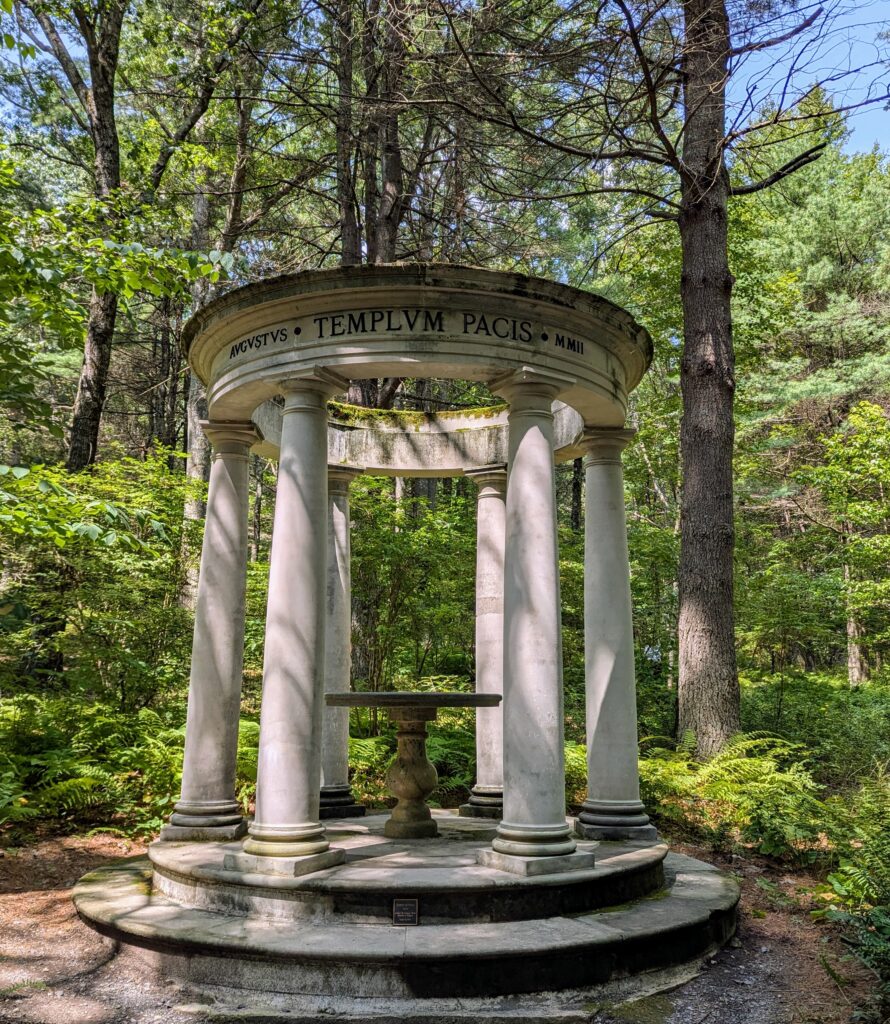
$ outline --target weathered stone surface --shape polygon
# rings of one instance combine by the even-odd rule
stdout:
[[[477,862],[482,866],[516,875],[529,876],[551,875],[583,870],[592,870],[595,865],[595,857],[593,853],[576,851],[568,855],[540,857],[516,856],[500,853],[493,849],[489,850],[484,849],[477,852]]]
[[[350,688],[351,675],[351,556],[349,491],[351,482],[363,471],[360,467],[328,465],[327,574],[325,593],[324,667],[324,689],[326,693]],[[322,711],[320,819],[363,816],[366,809],[355,802],[349,783],[348,756],[349,734],[349,709],[325,706]]]
[[[270,857],[253,855],[248,853],[229,853],[224,857],[224,870],[246,875],[251,874],[270,874],[291,877],[299,877],[327,869],[343,863],[347,857],[345,851],[338,849],[329,849],[319,853],[293,857]]]
[[[104,934],[146,947],[156,968],[193,984],[218,984],[264,991],[357,997],[411,998],[473,997],[600,984],[633,972],[669,966],[707,953],[733,932],[738,888],[731,878],[713,870],[693,870],[686,859],[667,857],[667,876],[675,881],[655,898],[644,898],[606,911],[549,915],[517,928],[513,921],[449,922],[426,916],[422,897],[419,927],[393,927],[391,917],[352,923],[329,908],[330,893],[302,894],[323,911],[297,919],[215,912],[186,906],[150,889],[148,864],[143,860],[104,867],[80,880],[75,897],[81,916]],[[613,844],[606,858],[615,869],[625,856],[638,863],[648,851]],[[178,851],[184,859],[197,857],[188,847],[159,843],[155,849],[168,859]],[[540,880],[510,878],[512,888],[544,891]],[[444,887],[447,875],[466,870],[455,866],[429,869]],[[318,885],[339,875],[336,869],[301,881]],[[391,879],[418,868],[398,868],[392,860],[388,872]],[[564,886],[550,877],[547,888],[558,891]]]
[[[620,463],[627,398],[651,359],[651,342],[629,315],[604,300],[554,283],[463,267],[414,265],[346,268],[264,281],[229,293],[202,310],[184,331],[192,370],[206,382],[211,416],[233,446],[219,473],[204,555],[211,575],[199,613],[182,799],[161,843],[152,845],[153,892],[138,864],[106,869],[86,878],[76,896],[82,916],[107,935],[146,948],[162,969],[185,979],[290,993],[390,998],[477,997],[591,985],[701,955],[731,934],[737,887],[721,875],[668,859],[661,843],[578,843],[564,815],[560,608],[553,463],[589,449],[585,620],[591,789],[575,831],[584,838],[654,838],[637,787],[631,616]],[[481,485],[477,610],[477,695],[398,695],[399,753],[389,776],[400,802],[391,817],[320,825],[322,794],[330,812],[352,806],[347,765],[349,678],[348,482],[361,465],[376,473],[428,476],[473,475]],[[231,838],[243,827],[231,787],[243,608],[245,473],[251,417],[264,435],[261,450],[280,459],[268,601],[256,812],[247,842],[180,844],[177,838]],[[435,716],[435,704],[481,704],[478,777],[468,807],[504,815],[496,829],[474,817],[432,814],[424,801],[436,779],[424,749],[424,722]],[[435,376],[484,381],[508,406],[431,416],[350,409],[327,401],[355,378]],[[393,926],[395,896],[418,900],[418,927]],[[324,681],[336,693],[321,737]],[[496,703],[503,672],[503,759]]]
[[[485,380],[528,366],[564,376],[565,384],[560,399],[577,409],[588,424],[623,426],[628,392],[637,384],[652,357],[651,339],[629,314],[600,297],[548,281],[467,267],[418,264],[354,267],[295,275],[262,281],[232,291],[202,309],[187,325],[183,336],[191,365],[207,386],[211,414],[223,420],[246,418],[264,401],[277,394],[279,380],[310,376],[321,366],[347,377],[422,376]]]
[[[181,794],[161,839],[175,841],[182,839],[222,841],[242,835],[245,827],[235,792],[237,742],[243,656],[247,553],[248,451],[259,435],[251,423],[217,423],[205,421],[201,424],[213,447],[195,615]]]
[[[564,873],[522,876],[476,863],[478,851],[487,849],[494,830],[484,824],[437,811],[435,817],[443,836],[421,842],[391,840],[380,834],[386,819],[375,815],[358,824],[336,823],[330,833],[331,842],[347,856],[340,866],[299,877],[286,873],[288,861],[280,871],[236,870],[241,852],[239,844],[153,844],[148,851],[155,868],[155,889],[184,906],[242,914],[252,913],[297,920],[311,916],[358,923],[389,920],[394,896],[420,896],[426,922],[525,920],[588,910],[639,897],[663,885],[663,862],[668,849],[662,844],[604,844],[597,848],[597,863],[591,868]],[[592,844],[579,844],[583,853],[592,853]],[[551,858],[536,858],[544,867]]]

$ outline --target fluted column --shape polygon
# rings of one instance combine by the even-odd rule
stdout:
[[[201,426],[213,447],[194,625],[181,795],[168,824],[161,830],[162,841],[235,839],[247,829],[235,794],[237,744],[243,661],[247,551],[248,482],[248,452],[259,436],[252,423],[202,422]]]
[[[503,694],[504,582],[504,559],[507,473],[505,465],[493,465],[471,470],[466,473],[477,485],[477,524],[475,637],[476,693]],[[478,708],[476,712],[476,781],[467,804],[460,806],[460,816],[501,819],[503,810],[503,706],[489,708]]]
[[[629,565],[621,454],[633,436],[633,430],[603,429],[585,433],[586,507],[584,584],[585,606],[585,664],[588,795],[576,824],[576,834],[590,840],[655,839],[657,834],[640,802],[633,632]]]
[[[565,818],[563,694],[560,597],[551,403],[560,389],[555,384],[524,373],[498,385],[497,390],[510,404],[504,576],[504,811],[492,847],[497,853],[522,857],[569,855],[576,849]]]
[[[319,800],[324,673],[324,648],[328,505],[327,492],[327,397],[347,384],[325,371],[323,379],[291,380],[281,385],[284,393],[278,480],[270,562],[255,820],[251,823],[244,849],[249,855],[302,857],[326,853],[329,844],[319,820]]]
[[[328,470],[328,536],[324,692],[346,692],[351,688],[351,593],[349,489],[352,481],[362,472],[360,468],[342,465],[329,465]],[[323,709],[322,750],[322,784],[320,794],[320,815],[322,819],[332,817],[357,817],[365,814],[365,807],[355,802],[348,780],[349,707],[331,706]]]

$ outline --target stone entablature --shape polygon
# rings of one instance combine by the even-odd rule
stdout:
[[[260,404],[280,393],[279,380],[315,376],[320,368],[350,378],[381,376],[438,377],[489,381],[524,369],[551,377],[559,399],[578,410],[587,424],[620,427],[624,422],[628,393],[639,382],[652,357],[651,339],[628,313],[603,298],[546,280],[461,266],[414,264],[341,268],[277,278],[238,288],[205,307],[186,326],[183,337],[191,366],[206,385],[211,416],[220,420],[246,420]]]

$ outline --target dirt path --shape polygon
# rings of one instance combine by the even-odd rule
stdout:
[[[53,838],[23,849],[5,851],[0,858],[0,1022],[31,1024],[189,1024],[220,1019],[256,1022],[273,1019],[231,1003],[231,992],[218,1012],[199,1010],[195,999],[171,985],[158,984],[142,974],[137,961],[115,955],[111,944],[78,921],[70,899],[71,886],[83,873],[105,862],[142,853],[145,845],[109,836]],[[756,862],[736,860],[730,867],[742,877],[743,898],[738,941],[708,962],[698,977],[675,990],[606,1009],[589,1006],[585,1015],[596,1024],[848,1024],[853,1006],[865,998],[871,981],[863,969],[847,958],[837,936],[811,920],[806,911],[807,897],[801,893],[812,881],[801,876],[785,875]],[[279,1001],[274,1020],[292,1020],[285,1001]],[[678,846],[684,852],[708,859],[704,851]],[[318,1019],[336,1020],[336,1015],[326,1014]]]
[[[785,873],[763,862],[735,858],[728,864],[695,847],[673,844],[674,849],[715,863],[724,870],[732,870],[742,882],[742,898],[738,934],[731,944],[704,965],[699,977],[673,991],[626,1004],[593,1018],[597,1024],[758,1024],[848,1024],[855,1005],[865,1003],[873,984],[873,978],[848,952],[835,931],[812,920],[809,911],[813,905],[809,891],[816,881],[806,875]]]

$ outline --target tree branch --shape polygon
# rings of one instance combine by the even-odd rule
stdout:
[[[251,0],[245,7],[245,13],[228,37],[223,51],[216,56],[211,65],[199,79],[197,97],[170,138],[170,142],[161,148],[150,175],[151,192],[156,192],[169,162],[177,148],[184,142],[208,108],[220,77],[232,61],[232,53],[253,21],[253,17],[262,5],[263,0]]]
[[[752,194],[769,187],[819,158],[828,145],[828,142],[822,142],[798,155],[771,174],[757,182],[739,186],[731,186],[729,192],[730,196],[739,196]]]
[[[816,11],[795,27],[782,35],[758,42],[748,44],[731,49],[728,55],[730,59],[734,57],[763,50],[789,41],[813,25],[823,13],[824,8],[820,7]]]

